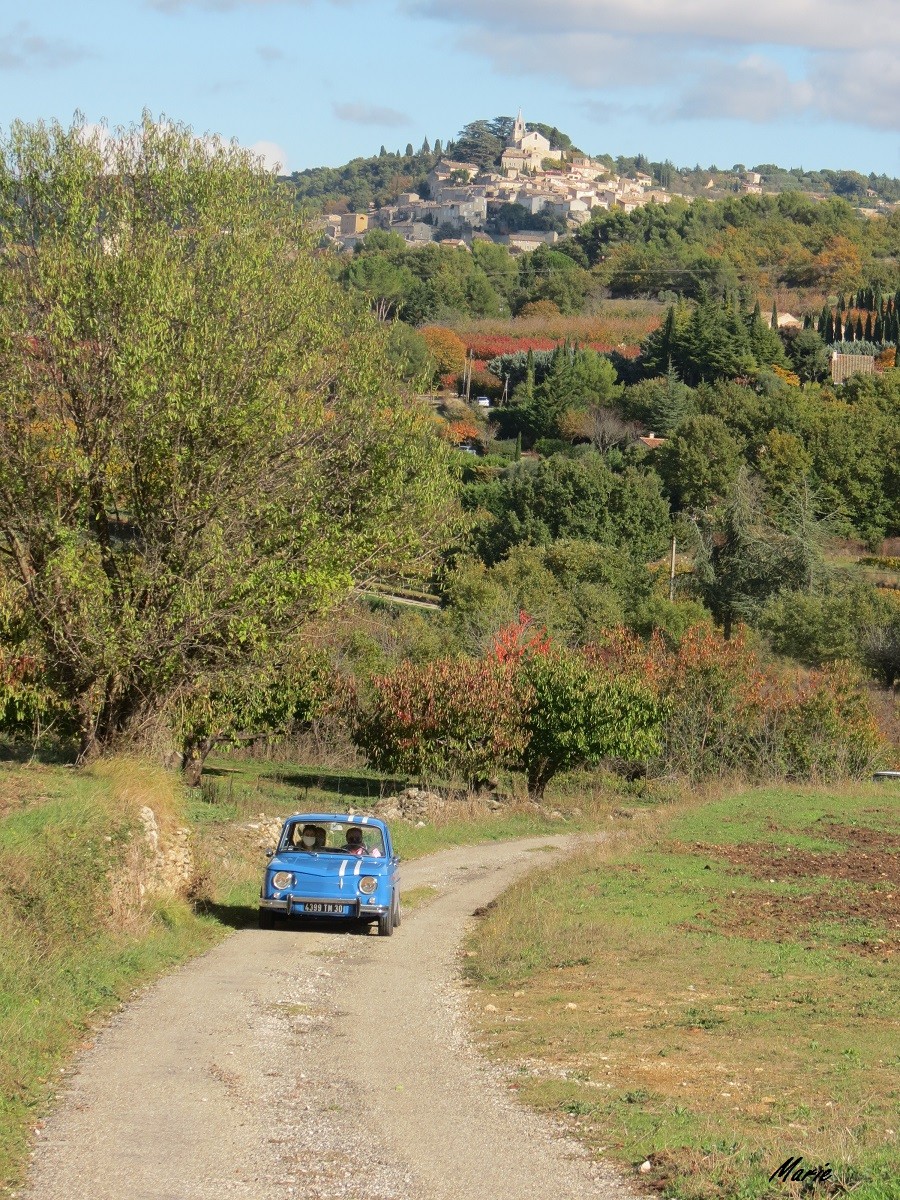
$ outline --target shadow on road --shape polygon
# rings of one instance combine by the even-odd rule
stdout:
[[[296,917],[287,918],[279,917],[276,921],[275,929],[298,931],[325,932],[340,935],[368,936],[372,927],[368,923],[330,920],[326,918]],[[203,901],[196,904],[196,911],[203,915],[210,916],[224,926],[238,930],[243,929],[258,928],[258,910],[256,906],[219,904],[211,901]]]

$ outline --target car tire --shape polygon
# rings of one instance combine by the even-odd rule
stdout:
[[[396,893],[394,899],[394,907],[393,922],[395,929],[401,925],[401,906],[399,893]]]
[[[275,928],[276,924],[276,920],[275,915],[272,911],[260,908],[258,912],[258,925],[260,929],[265,929],[270,930]]]
[[[388,937],[392,935],[394,928],[394,908],[393,902],[387,913],[378,917],[378,932],[379,936]]]

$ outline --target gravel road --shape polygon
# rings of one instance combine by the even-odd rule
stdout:
[[[458,982],[459,943],[470,915],[547,855],[534,852],[551,845],[562,850],[568,840],[557,836],[446,851],[402,867],[403,889],[430,883],[439,889],[435,899],[407,917],[393,938],[298,930],[243,931],[154,986],[109,1022],[78,1064],[37,1142],[26,1190],[27,1200],[340,1200],[622,1200],[634,1194],[628,1184],[556,1128],[517,1104],[500,1073],[477,1055],[465,1032],[463,991]]]

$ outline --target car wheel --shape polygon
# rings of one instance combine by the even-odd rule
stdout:
[[[258,914],[258,925],[260,929],[274,929],[276,924],[275,914],[269,910],[260,908]]]
[[[394,907],[393,922],[395,929],[401,925],[401,907],[399,893],[396,893],[394,899]]]
[[[378,935],[388,937],[392,935],[394,928],[394,909],[393,904],[388,912],[378,918]]]

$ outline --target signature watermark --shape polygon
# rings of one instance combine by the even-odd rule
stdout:
[[[786,1159],[769,1177],[769,1181],[779,1180],[813,1184],[833,1180],[832,1172],[830,1163],[815,1166],[803,1167],[803,1156],[797,1156]]]

